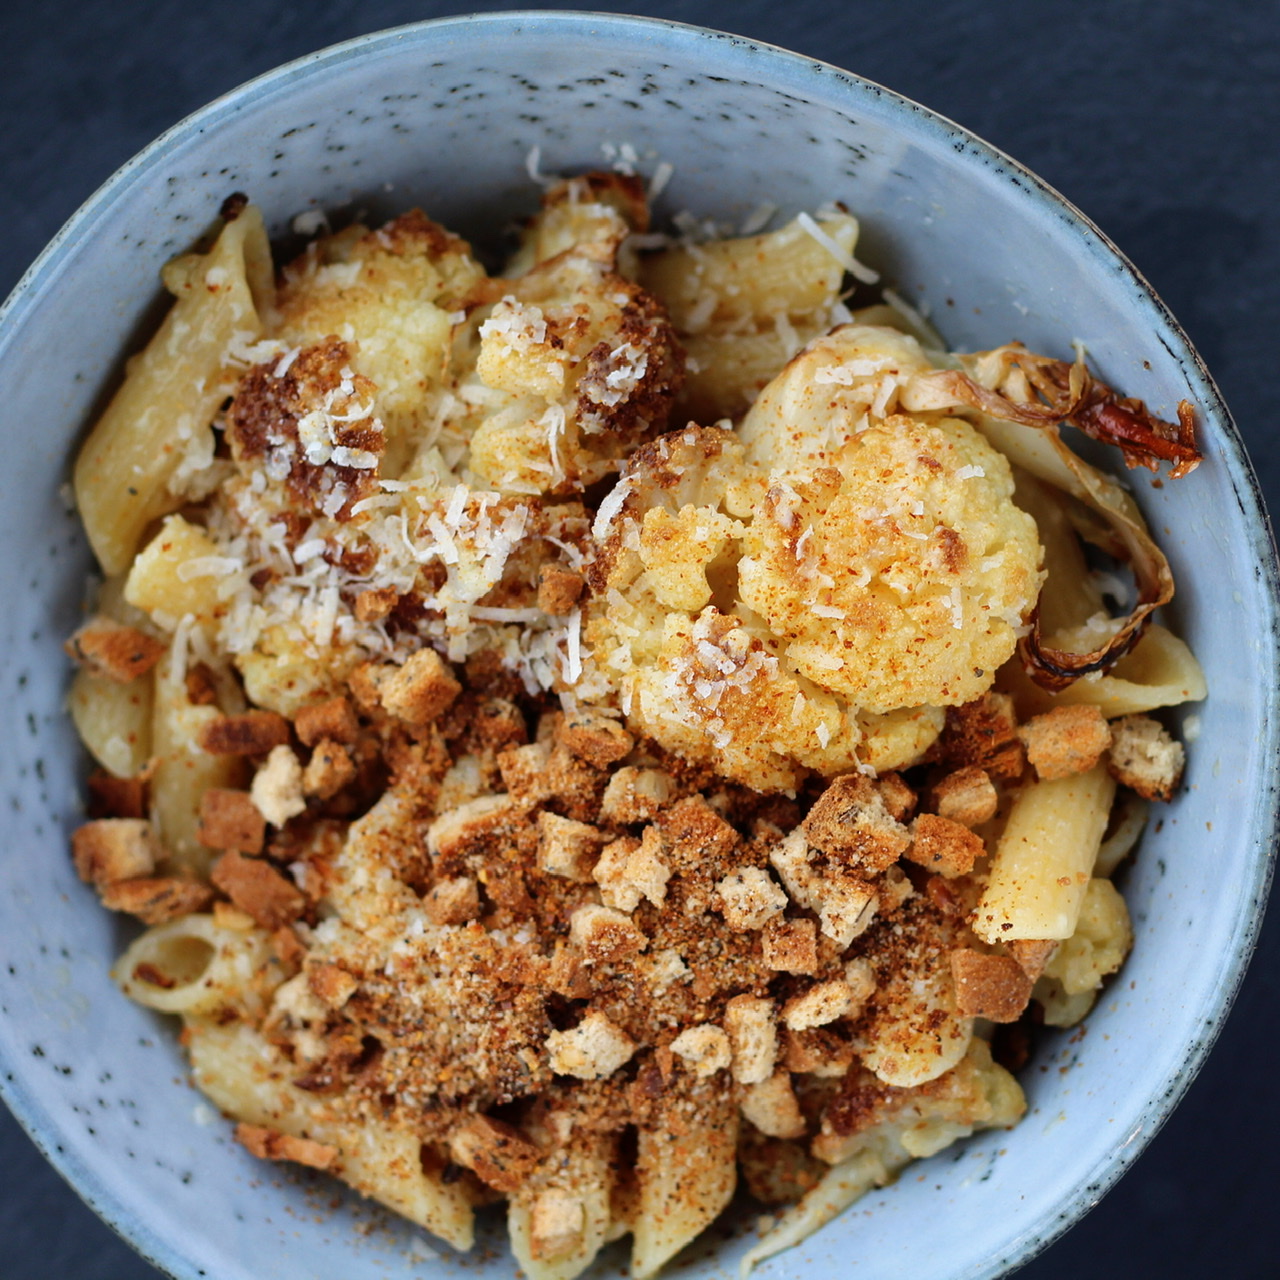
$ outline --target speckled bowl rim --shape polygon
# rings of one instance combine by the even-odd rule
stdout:
[[[623,43],[651,49],[705,45],[723,55],[769,58],[771,72],[801,95],[824,99],[845,90],[876,97],[914,116],[921,131],[983,161],[994,173],[1074,226],[1086,254],[1124,272],[1136,285],[1156,338],[1182,367],[1198,401],[1224,429],[1217,442],[1249,532],[1249,549],[1263,578],[1271,656],[1280,648],[1280,562],[1260,487],[1238,431],[1209,372],[1178,323],[1139,271],[1090,219],[1053,188],[1009,156],[946,117],[871,80],[769,43],[669,20],[585,11],[509,11],[434,19],[362,35],[294,60],[236,87],[175,124],[116,171],[75,212],[22,277],[0,310],[0,353],[76,239],[107,215],[115,202],[163,165],[173,150],[185,140],[310,76],[412,41],[425,43],[460,26],[489,26],[508,33],[537,27],[567,41],[589,29],[598,36],[604,28]],[[1155,1087],[1125,1136],[1079,1180],[1072,1196],[1018,1234],[1006,1251],[983,1269],[966,1272],[962,1280],[983,1280],[1007,1274],[1031,1261],[1092,1209],[1145,1149],[1198,1075],[1229,1013],[1257,943],[1273,873],[1275,850],[1280,834],[1280,738],[1274,689],[1263,712],[1262,759],[1269,761],[1265,797],[1254,836],[1249,905],[1238,920],[1232,946],[1224,950],[1211,1004],[1200,1011],[1204,1032],[1188,1048],[1182,1063]],[[0,1095],[41,1152],[93,1210],[149,1263],[179,1280],[207,1275],[121,1203],[116,1194],[78,1160],[72,1148],[60,1145],[56,1125],[23,1086],[20,1066],[0,1056]]]

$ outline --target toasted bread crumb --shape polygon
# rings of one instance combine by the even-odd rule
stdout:
[[[950,961],[955,984],[957,1013],[965,1017],[981,1017],[997,1023],[1014,1022],[1020,1017],[1030,998],[1033,982],[1013,956],[992,955],[969,948],[957,948],[950,953]]]
[[[933,785],[931,799],[937,815],[971,828],[988,821],[995,815],[998,805],[998,793],[988,773],[978,765],[968,765],[949,773]]]
[[[339,1153],[336,1147],[287,1134],[266,1127],[241,1122],[235,1127],[235,1138],[255,1157],[277,1161],[289,1161],[322,1170],[329,1169],[337,1159]]]
[[[745,1118],[767,1136],[783,1139],[794,1139],[803,1136],[807,1127],[792,1085],[790,1074],[783,1070],[760,1082],[748,1086],[743,1092],[740,1107]]]
[[[132,914],[147,925],[162,924],[208,907],[214,895],[207,885],[177,877],[138,877],[105,884],[101,890],[101,900],[109,909]]]
[[[321,800],[329,799],[353,781],[356,775],[356,767],[347,749],[335,740],[321,739],[315,746],[311,757],[303,771],[302,786],[305,794],[314,796]]]
[[[860,774],[851,774],[834,780],[816,803],[802,824],[810,844],[853,868],[874,874],[882,871],[898,859],[910,844],[910,837],[905,827],[890,815],[883,796],[874,783]]]
[[[148,821],[129,818],[97,819],[81,826],[72,834],[73,861],[80,878],[100,888],[114,882],[149,875],[163,854]]]
[[[1111,724],[1113,738],[1108,763],[1109,772],[1120,782],[1148,800],[1170,801],[1181,781],[1185,760],[1185,749],[1153,718],[1140,715],[1125,716]]]
[[[400,667],[393,664],[367,664],[357,669],[351,680],[352,691],[364,706],[379,705],[391,716],[412,728],[424,728],[433,723],[446,711],[461,691],[461,686],[446,663],[434,649],[426,648],[414,652]]]
[[[778,1046],[773,1002],[769,999],[743,994],[730,999],[725,1009],[724,1025],[732,1051],[732,1076],[740,1084],[757,1084],[769,1078],[776,1062]]]
[[[604,848],[593,870],[593,877],[600,886],[602,899],[607,906],[626,912],[633,912],[643,898],[660,908],[665,901],[671,870],[662,858],[663,844],[658,830],[652,826],[646,828],[640,840],[625,836],[612,842]]]
[[[252,781],[250,793],[253,802],[266,820],[274,826],[281,827],[290,819],[306,811],[306,802],[303,788],[304,770],[291,748],[281,745],[271,749],[266,761],[259,767]]]
[[[375,623],[381,621],[390,615],[399,601],[400,595],[393,587],[369,588],[359,593],[354,602],[353,611],[358,620],[365,623]]]
[[[627,914],[609,907],[588,904],[578,908],[570,918],[570,942],[582,951],[587,963],[609,963],[635,955],[647,948],[648,940]]]
[[[552,1070],[557,1074],[582,1079],[599,1079],[611,1075],[631,1058],[637,1047],[634,1041],[602,1012],[594,1011],[587,1014],[577,1026],[569,1030],[552,1032],[545,1041]]]
[[[233,851],[226,854],[214,864],[211,873],[212,883],[227,895],[235,905],[255,919],[263,928],[273,931],[298,919],[305,908],[305,900],[301,892],[268,862]]]
[[[1017,734],[1017,723],[1012,696],[991,691],[969,703],[948,709],[944,731],[935,749],[939,758],[955,766],[977,765],[993,777],[1008,780],[1020,778],[1025,764],[1025,755]]]
[[[587,583],[582,575],[559,564],[547,563],[538,568],[537,607],[551,616],[566,616],[577,606]]]
[[[743,931],[763,928],[766,923],[785,910],[788,900],[785,893],[761,867],[743,867],[730,872],[717,883],[716,890],[721,911],[727,924],[735,930]]]
[[[553,1187],[540,1192],[534,1202],[530,1215],[530,1252],[537,1261],[551,1263],[575,1253],[581,1248],[585,1236],[586,1212],[581,1199],[562,1189]]]
[[[807,975],[815,974],[817,967],[816,924],[810,919],[785,920],[776,918],[765,924],[762,936],[764,961],[769,968],[783,972]]]
[[[355,993],[359,986],[358,979],[338,965],[323,962],[309,965],[306,969],[307,982],[310,989],[328,1008],[335,1010],[341,1009]]]
[[[985,845],[981,838],[967,827],[942,816],[924,813],[917,816],[912,827],[912,842],[905,855],[909,860],[949,878],[967,874],[972,869],[976,859],[985,854]]]
[[[466,1119],[453,1130],[449,1140],[450,1154],[456,1163],[471,1170],[487,1185],[504,1194],[510,1194],[519,1188],[536,1166],[541,1156],[541,1150],[513,1125],[478,1113]]]
[[[202,749],[212,754],[223,755],[264,755],[276,748],[287,744],[290,736],[289,723],[283,716],[267,711],[250,711],[240,714],[222,716],[204,726],[199,734],[198,741]]]
[[[1003,945],[1032,983],[1040,977],[1048,961],[1058,946],[1058,942],[1054,940],[1013,940]]]
[[[476,881],[469,877],[457,877],[439,881],[431,888],[424,902],[425,909],[430,920],[436,925],[459,925],[478,918],[480,911],[480,901]]]
[[[262,851],[265,838],[265,817],[248,792],[221,788],[208,788],[202,793],[198,837],[201,844],[210,848],[256,854]]]
[[[564,716],[555,729],[556,740],[562,743],[572,755],[600,769],[605,769],[627,755],[634,747],[634,738],[618,721],[598,711],[590,709],[580,709]]]
[[[661,769],[625,766],[614,772],[605,790],[601,806],[601,815],[605,820],[621,824],[633,824],[652,820],[666,806],[674,792],[672,778]]]
[[[147,816],[147,797],[149,776],[148,772],[121,779],[104,770],[95,770],[87,780],[89,795],[88,814],[92,819],[113,818],[143,818]]]
[[[607,838],[596,827],[543,810],[539,812],[537,819],[538,839],[538,867],[547,873],[578,882],[590,882],[597,855]]]
[[[712,1024],[699,1024],[685,1028],[670,1044],[670,1049],[698,1078],[706,1078],[729,1067],[732,1059],[730,1039],[723,1029]]]
[[[787,1028],[794,1031],[802,1031],[828,1024],[853,1012],[856,1008],[853,990],[842,977],[817,983],[804,992],[788,1000],[782,1009],[782,1019]]]
[[[120,683],[129,683],[150,671],[164,654],[165,645],[147,634],[99,615],[83,625],[68,640],[65,647],[71,657],[95,673]]]
[[[313,747],[325,739],[348,745],[355,743],[359,733],[359,722],[349,701],[340,695],[324,701],[307,705],[298,711],[294,719],[294,727],[300,741],[308,747]]]
[[[1017,732],[1024,745],[1028,760],[1040,778],[1048,780],[1059,779],[1086,772],[1093,767],[1111,743],[1111,732],[1099,707],[1087,704],[1073,706],[1059,706],[1026,722]]]

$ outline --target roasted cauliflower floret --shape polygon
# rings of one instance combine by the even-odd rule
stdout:
[[[560,493],[572,491],[612,473],[628,451],[665,426],[673,398],[683,378],[683,353],[660,302],[618,272],[621,237],[633,224],[586,179],[576,179],[549,192],[518,263],[523,274],[491,281],[477,295],[486,305],[477,310],[472,369],[461,377],[458,392],[463,433],[470,436],[469,468],[484,483],[506,493]]]
[[[789,789],[807,767],[829,775],[868,766],[880,772],[917,762],[941,731],[945,708],[980,696],[1011,652],[1039,591],[1041,553],[1034,521],[1014,505],[1010,465],[969,423],[940,415],[885,415],[900,381],[929,366],[916,340],[865,326],[848,326],[804,351],[764,393],[752,433],[690,427],[642,447],[626,461],[619,486],[602,502],[595,524],[594,604],[586,635],[599,668],[621,688],[624,710],[639,728],[667,747],[760,789]]]
[[[541,212],[529,221],[523,233],[521,247],[507,265],[506,275],[514,278],[525,274],[534,267],[578,246],[591,245],[609,262],[618,253],[621,274],[635,278],[623,244],[632,233],[645,233],[650,223],[644,182],[635,175],[606,171],[585,174],[556,184],[543,195]]]
[[[917,339],[899,330],[879,325],[847,324],[813,341],[763,390],[741,422],[738,432],[749,461],[761,468],[789,474],[806,472],[820,466],[874,421],[882,420],[896,409],[901,385],[915,374],[929,371],[933,367]]]
[[[799,218],[776,230],[753,236],[678,244],[646,257],[640,265],[639,282],[664,302],[689,357],[689,375],[677,405],[679,412],[701,423],[739,417],[804,344],[829,330],[839,317],[849,318],[839,298],[847,259],[851,259],[858,238],[858,221],[847,213],[833,212],[810,224],[830,245],[823,245]]]
[[[277,302],[279,322],[274,334],[286,344],[301,346],[335,334],[344,337],[353,347],[353,367],[376,384],[376,410],[388,432],[383,474],[399,476],[419,446],[431,437],[447,375],[452,336],[465,300],[485,276],[465,242],[415,210],[372,232],[358,226],[317,241],[284,272]]]
[[[788,659],[798,671],[863,710],[883,714],[903,707],[960,705],[978,696],[990,685],[994,670],[1012,655],[1022,621],[1039,590],[1039,547],[1034,520],[1012,504],[1013,483],[1008,462],[969,425],[955,418],[926,423],[901,415],[866,429],[805,479],[777,480],[745,534],[739,570],[740,598],[785,642]]]

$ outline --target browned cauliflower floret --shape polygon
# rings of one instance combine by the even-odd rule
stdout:
[[[689,375],[678,402],[678,412],[701,423],[740,416],[801,347],[849,316],[840,300],[841,286],[859,234],[857,220],[846,213],[832,212],[807,225],[799,218],[777,230],[757,235],[692,243],[689,239],[644,258],[638,276],[640,283],[664,302],[689,358]]]
[[[431,442],[446,380],[453,331],[463,318],[462,305],[485,275],[472,257],[468,244],[415,210],[372,232],[359,225],[317,241],[284,271],[277,301],[278,322],[272,333],[286,345],[303,345],[336,334],[351,344],[353,368],[376,383],[376,409],[387,431],[387,450],[382,466],[383,475],[399,476],[420,446]]]
[[[487,305],[478,310],[472,368],[461,377],[457,391],[459,429],[470,438],[469,468],[483,483],[506,493],[562,493],[574,491],[615,471],[621,457],[666,424],[672,399],[683,378],[683,355],[662,305],[618,271],[621,238],[632,225],[611,203],[598,201],[600,178],[573,179],[549,192],[521,257],[522,275],[489,281],[479,296]]]
[[[953,418],[927,423],[899,414],[863,432],[805,479],[776,481],[746,533],[739,568],[740,597],[783,642],[794,669],[864,710],[883,714],[906,706],[963,704],[981,694],[1016,646],[1017,630],[1037,595],[1039,549],[1034,521],[1012,504],[1013,483],[1008,463],[972,426]]]
[[[940,415],[888,414],[899,377],[929,367],[915,339],[851,325],[811,345],[765,392],[740,436],[722,429],[688,428],[637,450],[624,466],[621,482],[602,504],[593,529],[599,546],[587,643],[599,667],[620,689],[624,710],[639,729],[686,757],[714,762],[720,770],[759,789],[788,789],[807,767],[831,775],[865,766],[881,771],[911,764],[931,745],[943,725],[943,707],[965,703],[989,688],[996,669],[1008,658],[1040,588],[1040,548],[1033,519],[1013,505],[1010,465],[969,423]],[[849,360],[841,364],[841,335],[848,336]]]

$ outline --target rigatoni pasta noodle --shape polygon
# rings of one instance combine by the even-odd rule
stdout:
[[[598,172],[551,186],[502,276],[489,276],[464,241],[419,213],[322,237],[274,274],[259,212],[233,197],[209,248],[172,263],[164,278],[178,300],[82,449],[75,494],[108,582],[76,637],[72,716],[95,761],[91,820],[74,834],[75,866],[108,905],[146,923],[115,971],[126,995],[182,1020],[194,1078],[254,1155],[322,1168],[460,1249],[471,1247],[475,1207],[505,1197],[514,1257],[532,1280],[572,1280],[614,1239],[632,1237],[631,1274],[651,1277],[725,1210],[741,1180],[762,1203],[790,1206],[748,1262],[793,1244],[869,1188],[978,1129],[1015,1123],[1026,1105],[991,1029],[1042,1013],[1051,1026],[1078,1021],[1132,942],[1124,900],[1108,878],[1137,842],[1147,801],[1169,800],[1180,783],[1183,749],[1148,712],[1205,695],[1195,658],[1150,615],[1173,594],[1168,566],[1123,488],[1068,449],[1061,426],[1125,442],[1125,461],[1185,473],[1197,462],[1189,406],[1166,424],[1073,365],[1010,347],[961,357],[884,303],[851,311],[844,284],[876,282],[856,257],[858,220],[836,207],[745,238],[654,237],[639,179]],[[1124,590],[1088,547],[1133,570],[1135,600],[1106,608]]]

